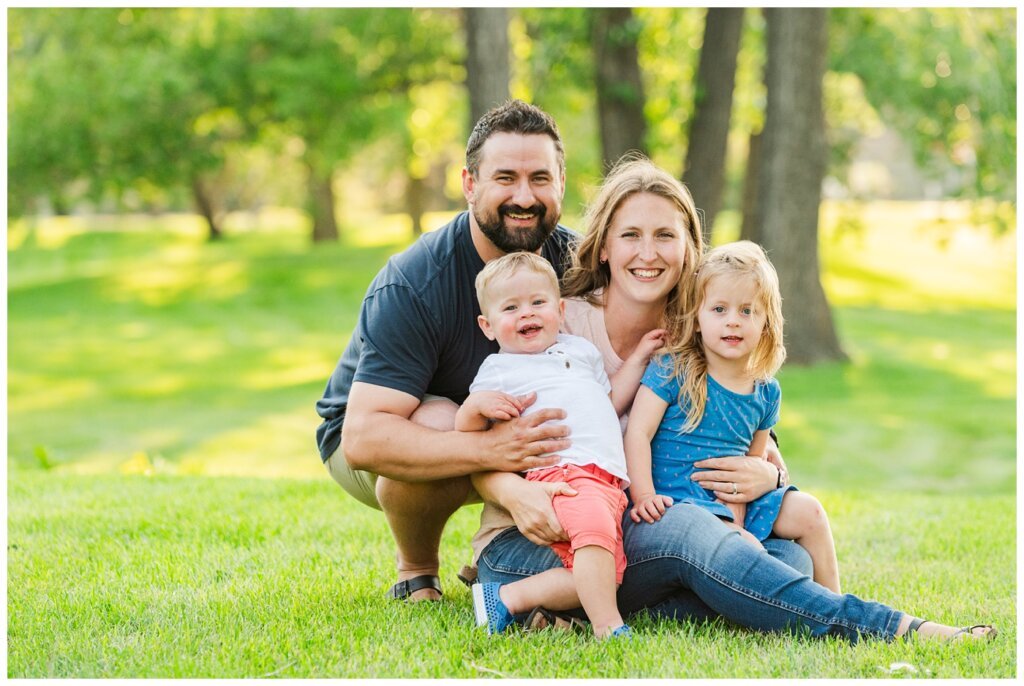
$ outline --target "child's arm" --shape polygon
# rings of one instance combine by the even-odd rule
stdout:
[[[493,420],[507,421],[520,416],[524,408],[522,403],[518,397],[506,393],[495,391],[478,391],[469,395],[457,412],[455,419],[455,429],[459,431],[482,431],[488,428]]]
[[[769,440],[770,440],[770,432],[767,428],[755,432],[749,448],[747,452],[747,456],[753,456],[765,459]]]
[[[655,434],[669,404],[644,385],[640,387],[636,395],[624,439],[628,475],[630,479],[630,492],[634,505],[630,513],[631,518],[638,523],[642,519],[649,523],[659,520],[667,507],[671,506],[673,501],[670,497],[656,494],[653,483],[652,470],[651,440]]]
[[[666,329],[655,329],[644,335],[634,351],[624,362],[622,366],[610,379],[612,388],[610,397],[619,417],[629,411],[652,354],[663,345]]]

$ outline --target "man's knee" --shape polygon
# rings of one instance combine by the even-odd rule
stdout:
[[[377,475],[369,472],[353,469],[346,459],[341,446],[325,462],[325,466],[333,479],[349,494],[365,505],[381,510],[381,507],[376,496],[376,487]]]

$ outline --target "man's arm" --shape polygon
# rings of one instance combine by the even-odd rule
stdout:
[[[354,382],[351,387],[342,435],[343,450],[350,467],[401,481],[428,481],[467,475],[482,471],[523,471],[529,468],[554,465],[558,460],[557,455],[540,456],[566,449],[570,444],[567,426],[544,423],[565,418],[564,410],[542,409],[527,417],[499,423],[488,430],[475,432],[440,431],[419,425],[409,419],[421,402],[415,397],[400,391],[362,382]]]

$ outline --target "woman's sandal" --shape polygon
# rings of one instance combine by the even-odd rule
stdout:
[[[393,599],[398,600],[407,601],[412,594],[423,589],[430,588],[436,591],[439,595],[443,595],[439,578],[435,575],[421,575],[410,579],[401,581],[392,586],[387,593],[387,597]]]
[[[978,624],[960,628],[944,640],[948,642],[952,642],[964,640],[969,636],[975,637],[975,639],[992,640],[998,635],[998,630],[992,625]],[[907,631],[903,636],[910,636],[911,632],[916,633],[923,624],[932,621],[920,618],[915,618],[910,623]],[[979,634],[973,633],[977,629],[986,629],[989,631]]]
[[[556,612],[547,609],[542,606],[536,606],[527,616],[523,623],[523,632],[532,632],[552,628],[563,631],[570,631],[579,633],[586,632],[587,628],[586,622],[566,613]]]

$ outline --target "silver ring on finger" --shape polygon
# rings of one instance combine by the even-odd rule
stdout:
[[[738,492],[738,488],[736,482],[732,482],[732,495],[736,495]]]

